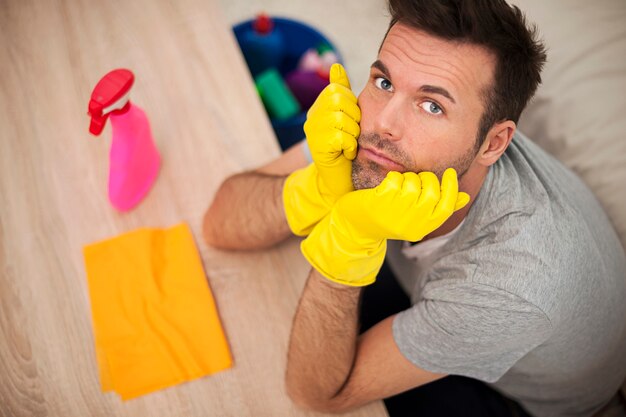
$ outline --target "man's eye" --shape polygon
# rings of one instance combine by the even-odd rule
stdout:
[[[443,114],[443,111],[441,107],[434,102],[430,101],[425,101],[420,104],[420,105],[423,109],[429,113],[434,114],[434,115]]]
[[[393,88],[390,81],[382,77],[377,77],[375,80],[375,84],[377,88],[387,91],[392,91]]]

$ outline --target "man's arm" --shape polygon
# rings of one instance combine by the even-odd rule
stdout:
[[[420,369],[405,358],[395,343],[392,330],[393,316],[382,321],[359,337],[357,327],[361,287],[373,283],[384,259],[387,239],[417,241],[438,228],[456,211],[468,203],[469,195],[458,192],[458,182],[454,168],[444,171],[441,182],[432,172],[411,173],[389,172],[384,180],[376,187],[347,193],[337,201],[327,216],[318,223],[302,244],[302,252],[314,268],[307,282],[294,321],[289,349],[286,379],[288,392],[294,401],[305,407],[326,411],[344,411],[374,400],[388,397],[445,376]]]
[[[208,244],[225,249],[257,249],[271,246],[283,240],[291,235],[285,216],[282,198],[282,191],[286,175],[305,166],[307,162],[302,149],[303,143],[299,143],[288,150],[274,161],[254,171],[237,174],[226,179],[221,185],[204,217],[203,234]]]
[[[392,330],[393,316],[386,319],[358,337],[358,319],[361,288],[346,286],[329,281],[313,269],[308,280],[295,316],[289,347],[286,379],[287,391],[292,400],[302,407],[327,412],[342,412],[376,400],[394,395],[445,376],[420,369],[407,360],[398,349],[393,338]]]

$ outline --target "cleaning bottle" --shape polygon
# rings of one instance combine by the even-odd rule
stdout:
[[[330,67],[335,63],[339,62],[338,56],[330,45],[323,43],[318,45],[317,49],[321,62],[321,67],[317,71],[319,75],[327,80],[329,79]]]
[[[156,178],[160,167],[160,155],[153,141],[148,119],[142,109],[132,104],[129,100],[129,93],[134,81],[134,76],[132,72],[126,69],[116,69],[106,74],[97,84],[92,93],[88,108],[88,113],[91,118],[89,131],[95,135],[100,135],[109,117],[112,125],[112,141],[110,151],[110,160],[108,192],[110,202],[117,210],[124,211],[132,209],[143,199],[150,189]]]
[[[324,88],[329,84],[329,79],[319,72],[303,70],[297,68],[289,73],[285,78],[285,82],[293,95],[296,98],[302,109],[307,110],[310,108]]]
[[[270,68],[255,77],[255,84],[264,105],[271,119],[283,120],[292,117],[300,112],[300,107],[297,100],[292,93],[282,77],[275,68]]]
[[[281,32],[275,25],[274,21],[266,14],[261,13],[256,18],[247,31],[243,34],[239,40],[240,47],[252,76],[255,77],[266,70],[273,67],[280,70],[285,54],[285,41]]]

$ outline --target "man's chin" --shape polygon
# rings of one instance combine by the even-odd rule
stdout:
[[[373,188],[379,185],[387,175],[388,171],[372,161],[368,161],[362,162],[355,159],[352,165],[352,180],[355,191],[356,190]]]

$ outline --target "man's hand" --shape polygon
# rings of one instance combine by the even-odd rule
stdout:
[[[357,104],[357,98],[352,91],[347,75],[341,64],[333,64],[330,71],[330,83],[323,91],[307,113],[307,120],[304,125],[304,129],[314,162],[319,172],[321,186],[325,187],[331,195],[337,198],[353,190],[351,175],[352,161],[355,157],[357,152],[357,139],[360,133],[359,125],[361,117],[360,109]]]
[[[351,175],[352,161],[357,153],[357,139],[360,133],[359,125],[361,114],[356,97],[353,93],[346,73],[341,64],[333,64],[330,73],[330,83],[322,92],[307,113],[307,120],[304,126],[305,132],[314,163],[303,169],[293,173],[287,178],[283,191],[283,199],[287,220],[292,231],[298,235],[307,235],[313,228],[329,211],[337,200],[343,195],[353,190]]]
[[[443,175],[441,183],[432,172],[411,173],[389,172],[384,180],[377,187],[348,193],[338,200],[328,216],[318,224],[308,238],[302,242],[302,252],[314,268],[327,278],[333,281],[352,286],[363,286],[373,283],[384,259],[387,239],[418,241],[441,226],[453,213],[466,205],[469,201],[469,195],[458,191],[456,171],[450,167]]]

